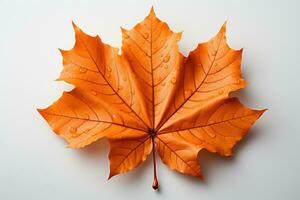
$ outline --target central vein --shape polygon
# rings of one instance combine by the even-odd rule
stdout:
[[[150,62],[151,68],[152,84],[152,129],[154,129],[155,123],[155,103],[154,103],[155,101],[154,96],[155,98],[154,91],[154,82],[153,69],[152,52],[152,17],[153,17],[151,14],[150,19]]]

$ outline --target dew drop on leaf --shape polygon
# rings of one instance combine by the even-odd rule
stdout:
[[[93,90],[92,91],[91,93],[95,96],[97,96],[97,92]]]
[[[146,34],[143,34],[144,39],[147,39],[149,37],[149,33],[144,33]]]
[[[216,134],[212,132],[208,131],[208,135],[212,138],[215,138],[216,136]]]
[[[167,63],[170,59],[170,55],[166,55],[168,56],[164,57],[163,62]]]
[[[186,97],[189,97],[192,93],[192,91],[188,89],[189,90],[185,90],[184,93],[185,98]]]
[[[87,71],[88,70],[84,68],[80,68],[79,71],[81,73],[86,73]]]
[[[175,84],[177,80],[176,81],[176,77],[174,77],[171,79],[171,83],[174,84]]]
[[[77,132],[77,128],[75,127],[71,127],[69,131],[72,133],[76,133]]]

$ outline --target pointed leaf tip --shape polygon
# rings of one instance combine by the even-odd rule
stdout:
[[[122,34],[129,32],[128,31],[128,30],[122,27],[120,27]]]
[[[74,21],[72,19],[72,25],[74,28],[77,27]]]
[[[149,16],[156,16],[154,9],[154,7],[152,5],[150,11]]]
[[[178,42],[180,40],[181,40],[183,32],[182,30],[181,32],[177,32],[176,34]]]
[[[72,19],[72,26],[75,31],[78,30],[80,30],[80,28],[76,25],[74,21]]]
[[[264,112],[268,111],[268,109],[261,109],[263,110],[259,110],[260,114],[260,117],[263,113],[264,115]]]
[[[57,48],[58,50],[61,54],[62,56],[66,50],[60,49],[62,48]]]
[[[219,32],[224,33],[226,33],[227,23],[227,19],[223,24]]]
[[[109,180],[114,176],[116,175],[110,172],[108,177],[107,180]]]

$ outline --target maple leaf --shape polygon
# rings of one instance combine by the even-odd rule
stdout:
[[[46,109],[38,109],[39,113],[44,117],[55,133],[64,138],[72,148],[81,148],[102,138],[108,138],[110,146],[109,158],[110,162],[110,178],[115,175],[126,172],[138,166],[153,152],[154,174],[153,188],[158,189],[155,149],[163,162],[172,169],[184,174],[202,178],[200,167],[197,158],[199,152],[203,149],[225,156],[231,156],[234,145],[246,134],[249,129],[265,110],[251,110],[240,103],[237,98],[229,97],[229,93],[245,87],[246,84],[241,75],[241,67],[242,50],[234,50],[229,47],[226,41],[226,24],[223,25],[217,35],[205,43],[201,43],[186,57],[179,52],[177,44],[181,37],[181,33],[175,33],[170,30],[167,24],[157,18],[152,7],[148,16],[130,30],[122,29],[122,54],[118,53],[118,49],[103,43],[98,36],[92,37],[86,34],[73,23],[76,41],[74,47],[67,51],[61,50],[63,58],[63,69],[58,80],[62,80],[75,86],[71,92],[64,92],[61,98]]]

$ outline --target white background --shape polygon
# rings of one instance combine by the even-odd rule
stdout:
[[[132,1],[101,0],[90,1],[86,0],[78,1],[6,1],[0,0],[0,150],[0,200],[16,200],[95,199],[150,199],[203,199],[207,200],[220,199],[225,200],[244,199],[287,199],[295,200],[300,199],[299,182],[300,157],[299,106],[300,66],[299,45],[300,27],[299,1],[264,1],[260,0],[238,1],[231,0],[217,1],[213,0],[199,1],[186,0]],[[183,37],[179,44],[185,55],[199,43],[207,40],[216,33],[225,20],[229,20],[227,34],[231,48],[244,48],[243,61],[243,75],[250,84],[246,89],[235,94],[247,105],[257,109],[267,108],[269,109],[255,125],[246,139],[238,145],[232,158],[224,158],[205,152],[200,152],[200,160],[206,180],[202,182],[171,171],[159,161],[158,166],[158,174],[161,190],[154,192],[151,187],[153,172],[151,158],[135,170],[107,181],[109,171],[107,155],[109,147],[107,141],[102,140],[84,149],[77,150],[65,148],[66,143],[55,135],[35,109],[46,107],[59,98],[63,90],[70,90],[70,85],[54,81],[58,76],[62,68],[62,59],[57,48],[70,49],[75,41],[71,23],[72,19],[87,33],[92,35],[99,34],[106,43],[120,47],[121,41],[120,25],[129,29],[148,14],[151,5],[153,4],[158,17],[167,22],[174,31],[184,31]]]

